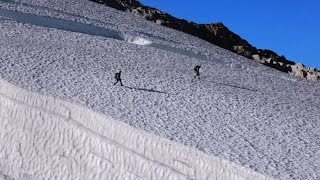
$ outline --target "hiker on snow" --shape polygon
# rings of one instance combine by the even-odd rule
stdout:
[[[200,65],[196,65],[194,68],[194,70],[196,73],[195,77],[193,78],[197,78],[197,76],[199,80],[200,78],[200,68],[201,66]]]
[[[115,74],[116,83],[115,81],[114,85],[116,85],[119,81],[122,87],[123,85],[121,79],[121,71],[119,71],[119,72]]]

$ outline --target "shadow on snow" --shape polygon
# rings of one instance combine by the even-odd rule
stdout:
[[[133,87],[125,86],[125,85],[123,86],[129,89],[141,91],[153,92],[156,93],[168,94],[170,93],[165,92],[152,89],[141,88]]]
[[[97,26],[74,21],[61,19],[52,17],[45,16],[41,16],[10,10],[0,9],[0,16],[7,18],[9,18],[17,21],[20,22],[44,27],[53,28],[70,31],[73,32],[77,32],[91,35],[100,36],[108,38],[111,38],[119,40],[124,40],[123,38],[123,34],[120,32],[113,30],[104,28]]]

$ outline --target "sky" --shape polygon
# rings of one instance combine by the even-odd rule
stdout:
[[[305,64],[306,66],[320,68],[320,0],[274,0],[262,1],[244,0],[240,1],[230,0],[221,0],[217,1],[213,0],[138,0],[143,4],[153,7],[179,18],[184,19],[198,23],[208,23],[221,22],[225,25],[232,31],[240,36],[254,46],[261,49],[269,49],[274,51],[280,55],[284,55],[287,59]]]

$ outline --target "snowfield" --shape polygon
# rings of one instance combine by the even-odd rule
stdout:
[[[55,1],[33,0],[16,1],[10,0],[0,0],[0,75],[1,79],[0,125],[1,131],[0,174],[16,179],[26,178],[87,179],[101,178],[156,179],[180,178],[195,179],[262,179],[270,177],[277,179],[320,179],[320,85],[282,73],[249,60],[189,35],[160,26],[128,14],[85,0]],[[114,73],[122,69],[124,87],[114,85]],[[194,80],[193,66],[201,64],[201,80]],[[72,115],[72,122],[68,113]]]
[[[238,165],[216,157],[206,155],[196,150],[144,132],[129,126],[124,123],[99,114],[68,102],[58,100],[51,97],[45,97],[19,89],[0,79],[0,126],[1,130],[0,135],[1,139],[0,146],[1,150],[0,155],[0,179],[81,179],[250,179],[254,180],[258,179],[265,180],[270,178]]]

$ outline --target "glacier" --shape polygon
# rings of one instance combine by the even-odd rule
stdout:
[[[318,179],[320,175],[320,86],[264,66],[199,39],[186,34],[151,23],[135,16],[84,0],[58,1],[29,0],[0,0],[0,32],[1,124],[1,137],[0,172],[5,178],[22,179],[101,179],[105,178],[116,179],[261,179]],[[124,87],[114,86],[114,72],[122,70]],[[193,67],[201,63],[201,80],[194,80]]]
[[[0,135],[1,139],[0,146],[0,179],[85,179],[253,179],[267,180],[271,178],[244,167],[217,157],[207,155],[199,151],[132,127],[122,122],[68,102],[30,92],[16,87],[5,81],[0,80]]]

